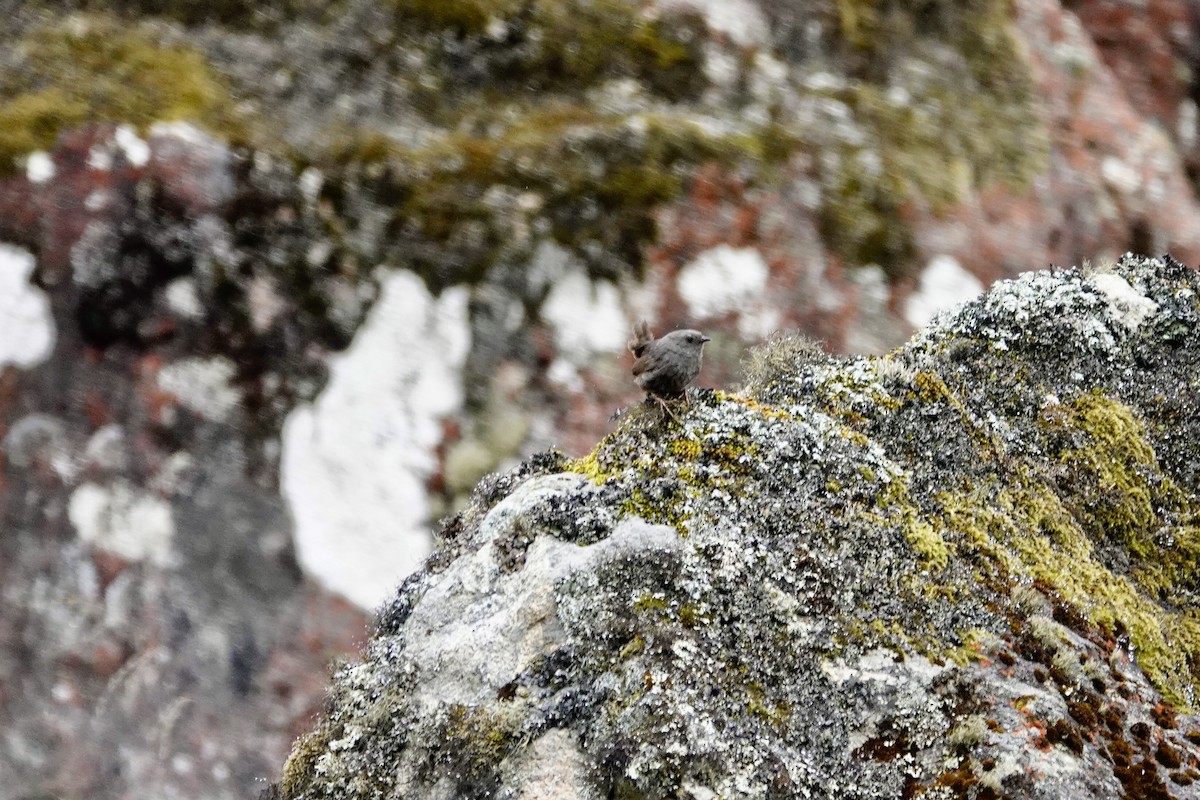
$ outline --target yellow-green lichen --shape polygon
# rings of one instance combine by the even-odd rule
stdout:
[[[668,447],[673,456],[678,458],[691,461],[696,459],[702,454],[702,448],[701,444],[697,439],[676,439],[671,442]]]
[[[225,83],[209,66],[201,52],[183,44],[163,44],[150,28],[133,26],[104,14],[75,15],[57,24],[36,29],[17,43],[22,65],[0,77],[0,170],[12,170],[16,159],[32,151],[51,148],[58,131],[92,122],[115,122],[144,126],[156,121],[182,119],[222,130],[225,136],[237,139],[239,128]]]
[[[616,473],[604,469],[600,463],[600,454],[604,441],[602,440],[591,452],[582,457],[568,460],[565,465],[565,470],[583,475],[592,483],[601,484],[614,477]]]
[[[693,501],[708,496],[715,490],[737,493],[758,464],[757,449],[747,434],[733,431],[708,431],[683,424],[676,418],[665,416],[656,408],[645,410],[638,408],[627,415],[619,429],[605,437],[590,454],[567,463],[567,469],[584,475],[597,484],[627,478],[631,480],[629,492],[620,504],[621,513],[638,516],[648,521],[674,526],[685,536],[693,511]],[[661,444],[661,454],[650,457],[651,449],[659,449],[659,437],[671,437]]]
[[[878,524],[898,524],[904,533],[906,540],[918,556],[922,567],[936,573],[949,565],[950,550],[938,529],[925,518],[911,499],[905,481],[897,478],[886,485],[877,498],[875,511],[869,512],[869,516],[876,520]]]
[[[1034,482],[1017,486],[980,486],[970,493],[949,493],[941,497],[946,527],[960,538],[962,548],[997,561],[1008,574],[1048,585],[1087,619],[1112,635],[1127,630],[1139,665],[1168,700],[1180,708],[1194,707],[1196,686],[1200,678],[1200,619],[1194,611],[1180,612],[1165,608],[1143,591],[1128,576],[1116,574],[1097,560],[1091,534],[1051,489]]]

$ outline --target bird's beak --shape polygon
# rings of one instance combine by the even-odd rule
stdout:
[[[705,343],[711,341],[711,338],[706,336],[702,335],[701,340],[702,343]]]

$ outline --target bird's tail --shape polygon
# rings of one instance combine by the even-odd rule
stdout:
[[[650,331],[648,322],[644,319],[635,324],[632,335],[627,344],[628,349],[638,358],[642,356],[648,346],[653,342],[654,338]]]

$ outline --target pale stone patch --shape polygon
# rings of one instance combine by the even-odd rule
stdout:
[[[140,138],[134,128],[128,125],[120,125],[114,133],[114,143],[123,153],[127,161],[135,167],[143,167],[150,159],[150,149],[148,143]]]
[[[957,260],[947,255],[940,255],[933,258],[921,273],[917,289],[909,296],[905,304],[905,316],[911,324],[919,328],[928,324],[939,312],[953,308],[978,296],[985,288],[975,276],[963,269]]]
[[[35,267],[35,259],[28,251],[0,243],[0,367],[9,364],[22,368],[28,368],[41,363],[49,357],[55,343],[56,333],[47,295],[29,282]]]
[[[41,184],[47,182],[55,176],[56,168],[50,155],[43,151],[37,151],[29,155],[26,159],[26,179],[33,184]]]
[[[68,506],[68,518],[82,540],[131,561],[148,561],[161,566],[168,565],[172,559],[171,541],[174,535],[174,525],[169,504],[159,497],[139,489],[126,481],[121,480],[108,485],[88,482],[78,487],[71,495]]]
[[[1158,304],[1140,293],[1121,276],[1110,272],[1106,272],[1089,276],[1088,281],[1103,293],[1109,302],[1118,321],[1130,330],[1135,329],[1158,310]]]
[[[204,313],[204,308],[199,296],[195,281],[189,277],[180,277],[170,282],[165,289],[165,297],[167,304],[171,311],[183,318],[193,320],[203,319]]]
[[[242,394],[233,383],[236,373],[236,366],[230,359],[218,356],[210,358],[192,357],[184,358],[165,365],[156,376],[158,387],[176,398],[182,406],[207,419],[214,421],[223,421],[242,402]]]
[[[595,353],[614,353],[624,350],[629,332],[629,325],[617,288],[609,282],[592,280],[581,265],[570,261],[554,283],[541,309],[541,316],[556,329],[559,350],[567,360],[576,365],[585,364]]]
[[[305,572],[362,608],[373,608],[389,596],[396,586],[421,564],[431,547],[426,481],[437,467],[435,451],[443,436],[441,420],[462,408],[462,371],[469,345],[468,290],[458,286],[433,297],[416,274],[399,270],[382,276],[379,298],[346,351],[331,359],[329,383],[313,403],[300,406],[288,416],[282,433],[281,488],[294,517],[298,559]]]
[[[769,275],[769,269],[760,252],[754,248],[734,248],[728,245],[720,245],[702,253],[679,272],[678,289],[688,306],[692,319],[704,319],[732,312],[742,312],[760,303]]]

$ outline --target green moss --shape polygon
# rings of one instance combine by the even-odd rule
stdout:
[[[440,725],[440,732],[437,739],[441,745],[440,769],[454,776],[460,786],[476,787],[493,785],[498,779],[498,765],[519,743],[520,714],[516,710],[506,714],[484,707],[453,704],[448,709]]]
[[[964,632],[961,636],[961,644],[948,650],[944,655],[947,659],[961,666],[965,666],[970,663],[984,661],[986,645],[997,638],[992,633],[978,629],[974,629]]]
[[[1079,398],[1070,405],[1072,416],[1070,423],[1086,432],[1090,441],[1083,447],[1066,449],[1057,456],[1073,482],[1072,510],[1089,528],[1122,543],[1140,560],[1159,555],[1152,537],[1161,525],[1157,509],[1176,506],[1179,493],[1161,473],[1143,427],[1127,407],[1099,393],[1092,393]]]
[[[672,100],[696,97],[703,87],[702,19],[695,14],[677,12],[654,17],[642,13],[639,6],[627,0],[487,0],[391,0],[392,7],[403,30],[433,34],[436,42],[448,33],[459,39],[456,50],[471,49],[488,68],[489,81],[517,92],[533,93],[551,90],[577,92],[604,79],[634,77],[645,83],[652,91]]]
[[[0,169],[12,170],[16,159],[32,151],[50,148],[60,130],[92,122],[120,122],[142,127],[159,120],[184,119],[221,130],[228,137],[237,137],[229,92],[198,50],[179,45],[163,45],[143,28],[133,27],[107,15],[76,15],[56,25],[39,28],[17,43],[24,62],[21,70],[9,70],[0,81]]]
[[[667,609],[669,604],[665,597],[660,593],[653,593],[645,592],[635,601],[634,608],[640,613],[644,613],[650,611],[661,611]]]
[[[950,551],[939,530],[924,518],[909,496],[908,488],[902,480],[897,479],[892,481],[878,494],[876,504],[878,512],[871,515],[881,525],[898,524],[903,532],[907,541],[916,553],[923,567],[933,572],[943,570],[949,563]]]
[[[318,758],[327,751],[330,738],[328,730],[321,726],[314,730],[304,734],[293,744],[292,750],[283,767],[280,787],[284,798],[294,798],[302,795],[313,779]]]
[[[916,517],[907,515],[904,528],[906,539],[920,557],[922,561],[930,570],[937,571],[946,567],[949,559],[949,550],[940,533],[929,523]]]
[[[691,515],[680,497],[662,498],[653,498],[640,489],[634,489],[627,501],[621,504],[621,514],[639,517],[651,523],[668,525],[675,528],[684,536],[687,532],[687,523]]]
[[[828,178],[828,186],[820,212],[819,226],[822,239],[836,252],[853,265],[879,264],[888,274],[898,277],[910,269],[917,254],[912,226],[905,218],[906,201],[910,194],[909,188],[903,185],[905,176],[894,171],[880,176],[870,160],[848,152],[839,159],[836,174]]]
[[[625,661],[641,653],[645,647],[645,639],[639,634],[633,637],[618,653],[618,661]]]
[[[431,30],[436,30],[448,28],[464,33],[478,33],[484,30],[489,19],[494,15],[500,18],[517,10],[521,4],[514,2],[505,3],[494,0],[393,0],[392,7],[402,21],[421,25]]]
[[[786,725],[791,714],[790,705],[785,701],[771,702],[760,684],[753,683],[748,685],[749,697],[746,707],[749,713],[772,726],[781,729]]]
[[[862,50],[870,48],[879,32],[880,10],[878,0],[834,0],[839,23],[841,36],[853,47]]]

